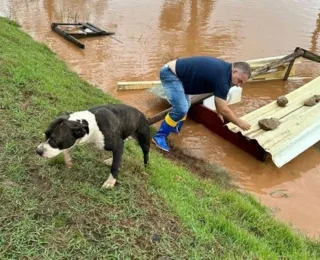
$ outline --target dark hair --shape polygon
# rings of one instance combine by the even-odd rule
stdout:
[[[233,68],[236,69],[240,70],[244,73],[248,75],[248,78],[252,77],[251,76],[251,69],[250,65],[246,62],[234,62],[233,64]]]

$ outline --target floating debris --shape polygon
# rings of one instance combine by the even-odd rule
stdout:
[[[77,39],[74,37],[90,37],[95,36],[112,35],[116,33],[112,32],[109,32],[102,30],[94,25],[90,23],[57,23],[53,22],[51,25],[51,29],[62,36],[69,41],[73,43],[79,47],[79,48],[84,49],[85,45],[83,44]]]
[[[275,198],[287,197],[286,198],[290,197],[290,195],[288,194],[286,189],[279,189],[281,190],[276,190],[268,194],[272,197]]]

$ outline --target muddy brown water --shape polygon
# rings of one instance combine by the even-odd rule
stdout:
[[[254,1],[182,0],[178,1],[160,0],[139,0],[131,1],[97,0],[93,1],[85,0],[0,0],[0,15],[8,17],[16,21],[36,40],[46,44],[76,72],[84,79],[128,104],[137,107],[150,116],[168,107],[166,103],[146,91],[116,91],[116,82],[121,81],[131,81],[158,80],[159,70],[163,63],[175,57],[195,55],[211,55],[231,61],[244,60],[289,54],[298,46],[316,52],[320,53],[320,12],[318,0],[290,1]],[[271,208],[277,218],[301,230],[311,237],[320,237],[320,144],[315,145],[281,168],[277,168],[270,160],[264,163],[257,161],[249,155],[211,133],[201,125],[188,120],[182,135],[170,137],[180,148],[197,157],[216,164],[227,169],[241,188],[253,194],[263,203]],[[232,106],[238,116],[244,115],[305,84],[307,80],[281,82],[279,81],[247,84],[244,88],[242,102]],[[99,37],[81,40],[86,46],[86,50],[81,50],[51,31],[50,24],[54,22],[76,22],[88,21],[102,28],[115,32],[114,38],[108,37]],[[320,74],[320,65],[304,61],[298,68],[298,75],[314,78]],[[277,192],[277,198],[271,197],[270,192],[285,189],[284,193]]]

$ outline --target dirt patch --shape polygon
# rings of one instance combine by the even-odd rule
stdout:
[[[46,191],[47,191],[51,189],[52,185],[50,178],[46,175],[42,173],[38,172],[31,172],[28,176],[28,178],[30,182],[31,185],[33,185],[37,186],[40,191],[40,189]]]
[[[171,260],[171,258],[167,256],[159,256],[159,257],[155,259],[157,260]]]
[[[171,148],[170,153],[158,150],[160,152],[169,159],[182,166],[186,168],[201,178],[208,179],[212,180],[223,188],[228,189],[235,186],[230,182],[232,181],[231,177],[228,172],[224,169],[217,166],[213,164],[208,163],[202,159],[196,158],[185,151],[178,147],[173,143],[169,141],[169,144]],[[183,181],[182,179],[178,181]]]
[[[276,129],[280,124],[281,122],[276,118],[272,118],[268,119],[263,119],[258,121],[260,128],[267,131]]]
[[[288,101],[288,100],[285,96],[281,96],[277,98],[277,104],[281,107],[285,107],[287,105]]]
[[[31,101],[31,97],[29,96],[27,96],[25,102],[22,104],[21,109],[26,110],[30,105]]]

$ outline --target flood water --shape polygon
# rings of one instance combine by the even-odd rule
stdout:
[[[159,68],[172,58],[195,55],[211,55],[231,61],[244,60],[289,54],[298,46],[320,54],[320,6],[318,0],[290,1],[280,0],[276,1],[192,0],[179,0],[175,1],[163,0],[119,0],[0,0],[0,16],[6,16],[16,21],[36,40],[46,44],[77,73],[84,79],[128,104],[138,108],[149,116],[158,113],[168,105],[147,91],[116,91],[117,81],[135,81],[158,80]],[[204,159],[227,169],[241,188],[253,194],[263,203],[271,208],[277,218],[292,225],[312,237],[320,237],[320,144],[315,145],[283,167],[279,169],[270,161],[262,163],[210,132],[201,125],[188,121],[182,135],[170,137],[183,149],[194,156]],[[242,102],[232,106],[238,116],[244,115],[305,84],[308,80],[282,82],[278,81],[247,84],[244,88]],[[113,37],[99,37],[81,40],[86,46],[85,50],[81,50],[65,40],[51,30],[51,22],[85,22],[85,20],[103,29],[115,32]],[[298,68],[298,75],[314,78],[320,75],[320,65],[304,61]],[[285,189],[288,197],[273,198],[269,192]]]

